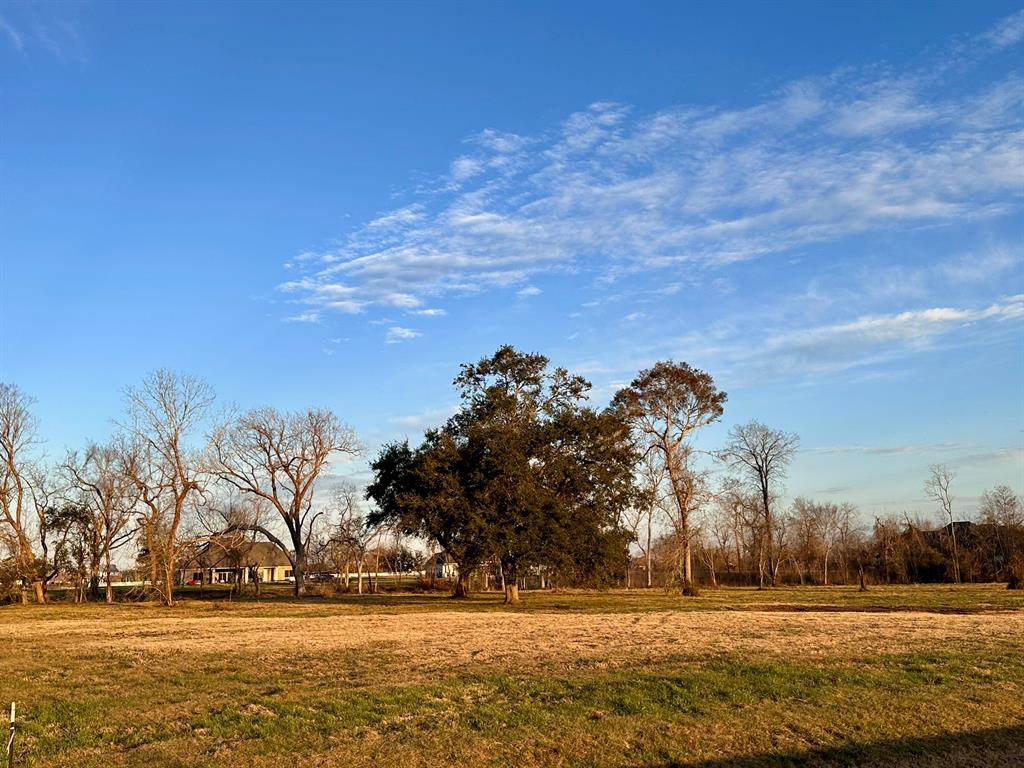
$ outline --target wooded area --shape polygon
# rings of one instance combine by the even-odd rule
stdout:
[[[866,520],[853,505],[799,497],[785,503],[783,482],[799,448],[799,436],[755,421],[732,426],[726,444],[716,451],[698,451],[693,440],[702,428],[723,418],[727,397],[709,374],[683,363],[662,361],[640,373],[601,410],[588,403],[590,382],[536,355],[505,346],[477,362],[464,364],[454,381],[462,406],[441,426],[427,431],[421,444],[388,443],[370,461],[374,479],[362,490],[331,474],[331,464],[365,455],[357,434],[329,409],[283,413],[271,407],[213,415],[214,393],[205,381],[160,370],[126,392],[124,411],[110,440],[46,461],[29,396],[13,384],[0,384],[0,600],[46,602],[56,585],[77,601],[141,597],[173,605],[187,565],[206,566],[214,549],[258,594],[264,569],[250,555],[256,542],[269,542],[285,561],[294,596],[306,594],[311,578],[345,590],[356,573],[356,588],[377,588],[382,568],[422,587],[450,587],[458,598],[483,585],[502,589],[507,603],[518,602],[520,588],[567,586],[666,587],[694,596],[702,586],[808,584],[944,582],[1024,582],[1024,507],[1009,485],[989,489],[972,519],[962,514],[955,496],[956,474],[948,465],[932,465],[921,483],[943,524],[909,515]],[[132,590],[114,590],[126,571],[133,571]]]

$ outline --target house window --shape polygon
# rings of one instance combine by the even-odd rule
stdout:
[[[289,578],[293,576],[293,570],[289,568],[284,570],[284,576],[285,578]]]

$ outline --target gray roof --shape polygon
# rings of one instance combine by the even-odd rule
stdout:
[[[266,541],[246,541],[223,535],[211,537],[201,545],[198,552],[182,564],[182,568],[229,568],[253,566],[261,567],[290,566],[287,556],[276,545]]]

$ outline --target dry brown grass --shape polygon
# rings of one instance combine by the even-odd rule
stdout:
[[[969,615],[950,615],[920,612],[880,613],[787,612],[773,611],[615,614],[422,612],[400,615],[303,616],[299,606],[292,617],[261,616],[259,609],[232,616],[231,612],[195,615],[177,612],[137,619],[123,613],[106,621],[31,619],[0,626],[0,643],[12,653],[38,653],[45,649],[82,655],[97,653],[130,658],[221,653],[226,648],[239,655],[283,662],[294,652],[311,654],[384,649],[403,660],[401,673],[506,665],[517,670],[583,662],[619,665],[677,659],[740,655],[759,658],[842,659],[868,654],[909,652],[937,648],[982,649],[1001,644],[1024,643],[1024,613],[1011,611]]]
[[[287,765],[332,768],[387,765],[542,766],[749,768],[790,765],[1011,766],[1024,747],[1024,615],[992,588],[916,590],[876,591],[871,600],[891,603],[891,611],[856,603],[864,596],[832,590],[817,604],[809,590],[766,595],[724,590],[697,603],[657,594],[535,596],[522,611],[497,611],[489,602],[383,599],[337,603],[187,603],[169,611],[145,605],[17,607],[0,611],[0,701],[17,698],[26,719],[20,742],[24,766],[175,766],[233,768]]]

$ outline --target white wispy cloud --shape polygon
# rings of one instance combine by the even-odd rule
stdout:
[[[419,337],[423,334],[415,330],[397,326],[393,326],[387,329],[385,337],[386,343],[393,344]]]
[[[959,222],[1020,212],[1024,182],[1024,135],[1020,89],[1015,76],[981,82],[952,67],[935,77],[926,67],[895,73],[870,67],[796,81],[741,109],[686,105],[645,114],[621,104],[599,102],[571,115],[549,133],[525,137],[488,129],[467,141],[468,150],[451,161],[448,175],[410,204],[384,213],[348,234],[339,246],[288,260],[303,267],[305,275],[280,287],[300,301],[322,309],[356,313],[371,305],[415,308],[435,296],[520,287],[542,272],[576,270],[602,278],[687,264],[703,270],[867,232]],[[991,33],[993,44],[1014,45],[1020,20],[1014,15]]]
[[[45,3],[8,4],[4,14],[0,14],[0,35],[19,53],[29,59],[40,49],[63,63],[87,61],[88,56],[86,47],[73,18],[79,9],[71,4]]]
[[[950,462],[955,467],[966,467],[981,466],[989,464],[1004,464],[1017,471],[1024,465],[1024,448],[1018,447],[997,448],[989,451],[979,452],[959,457]]]
[[[2,31],[10,43],[16,50],[20,52],[24,50],[24,41],[21,34],[4,16],[0,15],[0,31]]]
[[[420,413],[392,418],[392,422],[398,426],[406,429],[420,431],[437,426],[443,423],[458,411],[459,405],[451,404],[441,407],[429,408]]]
[[[541,289],[535,286],[527,286],[517,291],[517,295],[522,298],[526,298],[538,295],[542,293]]]
[[[986,37],[992,44],[999,48],[1004,48],[1015,44],[1024,39],[1024,8],[997,23],[988,33]]]
[[[1000,245],[975,252],[967,253],[941,261],[936,268],[941,274],[951,280],[964,283],[973,283],[987,281],[1021,264],[1024,249]]]
[[[797,329],[764,338],[754,347],[737,353],[724,344],[724,356],[731,358],[731,366],[748,377],[799,375],[839,372],[884,362],[912,353],[930,349],[938,342],[958,330],[978,323],[1016,321],[1024,319],[1024,295],[1012,295],[985,307],[971,308],[939,307],[885,314],[866,315],[851,321]]]
[[[418,316],[431,317],[437,317],[444,316],[447,314],[446,310],[439,308],[426,308],[428,309],[415,310],[411,313]]]
[[[933,121],[938,117],[937,106],[920,103],[915,96],[913,82],[875,83],[864,96],[838,109],[831,129],[842,134],[859,135],[874,134],[917,126]]]
[[[789,315],[770,321],[760,312],[737,315],[681,336],[662,335],[655,339],[641,327],[639,335],[626,335],[619,350],[609,348],[600,358],[587,358],[571,361],[571,370],[595,379],[595,391],[615,388],[609,382],[622,380],[664,358],[684,359],[714,373],[727,387],[763,386],[767,382],[789,381],[805,385],[836,375],[864,378],[901,375],[891,364],[926,352],[1019,338],[1024,317],[1024,295],[1011,295],[981,306],[931,307],[894,312],[857,315],[848,320],[815,324]]]
[[[285,318],[285,322],[308,323],[317,323],[321,321],[321,316],[319,312],[314,310],[307,310],[296,315]]]
[[[953,442],[943,443],[920,443],[897,445],[847,445],[827,446],[801,449],[800,453],[829,455],[838,454],[846,454],[878,456],[913,455],[926,455],[935,453],[961,450],[966,447],[963,443]]]

